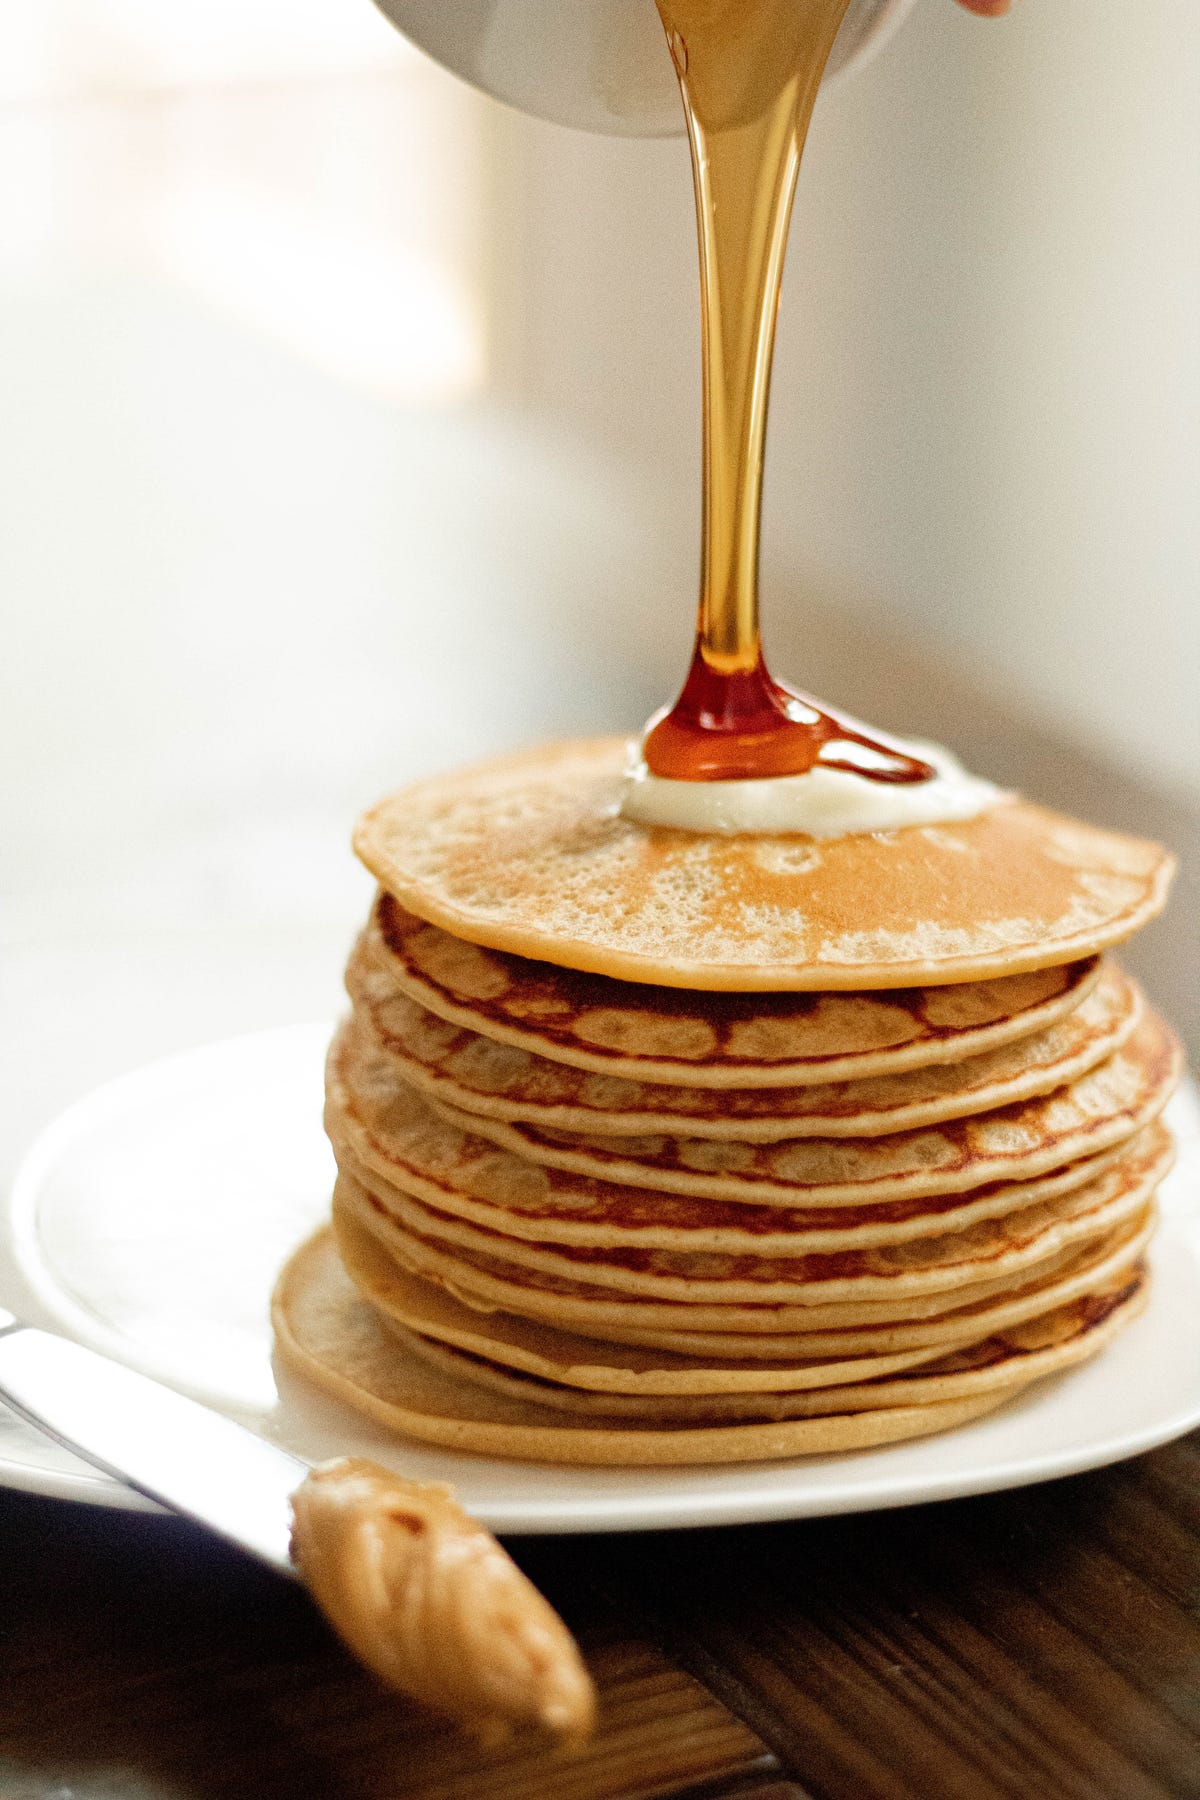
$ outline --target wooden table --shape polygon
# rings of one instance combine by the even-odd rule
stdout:
[[[181,1522],[0,1493],[0,1793],[4,1800],[663,1800],[1154,1800],[1200,1794],[1200,1433],[1120,1467],[1005,1494],[854,1518],[735,1529],[514,1542],[516,1556],[577,1630],[602,1693],[599,1733],[584,1754],[565,1761],[526,1741],[489,1755],[377,1686],[342,1653],[302,1591]]]

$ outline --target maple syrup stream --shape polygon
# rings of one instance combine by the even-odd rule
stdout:
[[[764,661],[759,625],[758,574],[762,476],[771,362],[789,219],[803,145],[826,61],[850,0],[656,0],[680,83],[692,158],[700,251],[703,384],[703,513],[700,597],[696,645],[687,679],[676,704],[650,722],[642,751],[654,776],[693,781],[745,779],[803,774],[818,762],[884,783],[922,783],[936,774],[930,765],[878,741],[772,678]]]

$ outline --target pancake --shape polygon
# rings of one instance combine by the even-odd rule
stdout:
[[[497,1209],[490,1229],[451,1215],[379,1183],[369,1189],[344,1170],[339,1181],[356,1187],[382,1217],[401,1262],[413,1257],[413,1242],[453,1259],[463,1252],[486,1262],[496,1258],[527,1276],[544,1275],[625,1296],[721,1306],[766,1304],[825,1306],[843,1302],[907,1300],[916,1296],[967,1290],[982,1282],[1018,1277],[1072,1246],[1098,1238],[1143,1210],[1162,1175],[1162,1164],[1147,1157],[1116,1164],[1096,1180],[1010,1216],[987,1220],[959,1231],[939,1233],[897,1244],[829,1252],[809,1250],[801,1233],[786,1251],[767,1253],[550,1244],[506,1235],[503,1212]]]
[[[1020,1285],[1000,1284],[956,1296],[948,1310],[938,1311],[926,1301],[907,1305],[904,1318],[886,1319],[883,1308],[825,1309],[742,1309],[737,1320],[718,1316],[709,1308],[702,1317],[680,1306],[616,1307],[579,1289],[565,1296],[560,1285],[550,1295],[510,1286],[505,1300],[500,1284],[485,1276],[479,1282],[486,1295],[455,1281],[446,1291],[486,1319],[506,1305],[522,1305],[528,1318],[559,1328],[564,1322],[573,1333],[631,1349],[779,1363],[790,1359],[831,1361],[916,1350],[948,1349],[1039,1315],[1051,1307],[1087,1292],[1102,1275],[1127,1267],[1150,1239],[1156,1221],[1153,1207],[1143,1217],[1073,1255],[1065,1254],[1051,1270],[1044,1266]],[[344,1210],[335,1205],[333,1222],[338,1241],[349,1257],[348,1233],[362,1237]],[[847,1310],[859,1315],[859,1323],[846,1317]]]
[[[891,1294],[884,1300],[789,1305],[783,1302],[711,1303],[647,1298],[516,1263],[502,1255],[459,1243],[452,1245],[401,1228],[382,1201],[342,1172],[335,1184],[331,1221],[338,1236],[346,1220],[372,1233],[398,1265],[442,1285],[469,1305],[502,1310],[572,1328],[598,1338],[642,1342],[648,1330],[658,1343],[675,1343],[677,1333],[795,1336],[816,1332],[892,1326],[943,1317],[1019,1291],[1022,1283],[1010,1274],[968,1285],[953,1293]],[[1044,1284],[1076,1261],[1078,1254],[1068,1246],[1042,1263],[1026,1285]]]
[[[877,1136],[988,1110],[1044,1094],[1081,1075],[1113,1053],[1134,1029],[1143,1007],[1138,989],[1113,965],[1073,1011],[1039,1032],[965,1060],[896,1074],[805,1086],[740,1089],[692,1088],[634,1081],[577,1070],[448,1023],[393,987],[391,973],[364,936],[351,957],[346,979],[357,1021],[409,1082],[433,1099],[460,1111],[556,1131],[627,1135],[664,1130],[750,1143],[804,1136]]]
[[[786,1250],[800,1232],[811,1247],[830,1250],[900,1242],[1015,1212],[1091,1180],[1116,1159],[1152,1143],[1165,1171],[1170,1156],[1170,1135],[1155,1122],[1105,1150],[1026,1181],[997,1181],[963,1192],[829,1206],[766,1204],[657,1191],[535,1165],[448,1121],[414,1091],[384,1073],[370,1053],[359,1062],[352,1031],[336,1038],[329,1060],[326,1126],[340,1164],[368,1187],[398,1188],[445,1212],[491,1227],[502,1210],[507,1233],[540,1241],[687,1249]]]
[[[789,1392],[865,1381],[911,1369],[945,1355],[948,1345],[970,1344],[1067,1305],[1125,1275],[1144,1249],[1154,1223],[1149,1217],[1100,1258],[1092,1257],[1071,1277],[1051,1285],[1031,1312],[1028,1298],[1002,1320],[986,1314],[959,1324],[956,1336],[885,1354],[852,1353],[835,1339],[824,1357],[724,1356],[709,1343],[688,1354],[677,1349],[634,1346],[596,1340],[540,1322],[501,1313],[481,1313],[439,1286],[400,1268],[369,1233],[343,1219],[338,1230],[339,1252],[352,1282],[384,1317],[423,1337],[556,1384],[589,1391],[646,1396],[654,1395]]]
[[[1179,1074],[1179,1046],[1104,952],[1160,909],[1172,868],[1165,852],[1006,798],[975,819],[818,841],[804,836],[715,836],[631,825],[618,814],[622,746],[609,742],[559,746],[417,786],[385,801],[359,821],[355,848],[382,885],[346,971],[353,1012],[329,1050],[325,1120],[338,1165],[332,1229],[299,1250],[280,1279],[273,1310],[280,1357],[327,1390],[405,1434],[459,1449],[588,1465],[699,1463],[832,1453],[955,1426],[1100,1348],[1146,1301],[1145,1251],[1172,1142],[1157,1118]]]
[[[1148,1295],[1148,1276],[1140,1263],[1104,1286],[1035,1320],[934,1360],[916,1372],[800,1391],[765,1393],[732,1392],[645,1397],[574,1389],[526,1374],[518,1374],[484,1357],[454,1349],[398,1326],[390,1327],[405,1347],[448,1375],[509,1397],[530,1399],[579,1419],[614,1419],[651,1425],[737,1420],[806,1418],[950,1401],[1004,1389],[1010,1392],[1095,1355],[1121,1327],[1143,1309]]]
[[[969,1058],[1049,1027],[1077,1006],[1100,975],[1097,958],[981,982],[874,993],[710,993],[630,982],[556,966],[469,943],[415,916],[381,890],[362,938],[364,955],[386,975],[388,992],[405,994],[447,1022],[541,1057],[587,1071],[649,1082],[700,1087],[791,1086],[871,1077]]]
[[[613,1265],[584,1258],[557,1268],[530,1246],[476,1232],[470,1236],[443,1219],[427,1235],[397,1217],[388,1204],[342,1172],[335,1185],[332,1221],[337,1232],[345,1221],[370,1232],[397,1265],[446,1287],[466,1304],[548,1322],[600,1339],[657,1343],[692,1350],[682,1333],[787,1336],[893,1327],[966,1314],[970,1309],[1045,1287],[1077,1265],[1088,1252],[1098,1257],[1133,1231],[1152,1208],[1147,1196],[1138,1209],[1109,1194],[1111,1229],[1101,1232],[1096,1215],[1077,1215],[1072,1228],[1035,1258],[1020,1240],[1010,1257],[998,1245],[993,1262],[959,1264],[957,1282],[939,1280],[938,1269],[849,1277],[839,1285],[837,1264],[810,1265],[811,1280],[770,1282],[759,1267],[759,1281],[711,1280],[707,1299],[699,1286],[652,1273],[636,1281],[613,1279]],[[866,1354],[915,1347],[923,1338],[894,1343],[878,1337],[865,1344]]]
[[[332,1139],[390,1182],[452,1210],[467,1211],[474,1198],[527,1218],[642,1227],[688,1220],[667,1196],[748,1207],[741,1230],[790,1230],[790,1223],[761,1218],[762,1208],[846,1211],[846,1225],[903,1222],[913,1213],[877,1210],[937,1199],[994,1212],[1020,1203],[1026,1183],[1081,1165],[1121,1145],[1158,1116],[1177,1075],[1174,1049],[1153,1039],[1144,1057],[1130,1057],[1045,1100],[970,1121],[867,1141],[823,1139],[754,1147],[656,1137],[631,1140],[561,1139],[429,1105],[350,1026],[334,1038],[327,1066],[326,1127]],[[733,1215],[718,1213],[713,1218],[739,1230]],[[614,1141],[641,1160],[613,1151]]]
[[[615,1419],[647,1424],[809,1417],[871,1409],[893,1403],[889,1385],[881,1382],[877,1391],[867,1394],[871,1385],[764,1391],[740,1390],[644,1397],[622,1393],[575,1389],[526,1374],[520,1374],[485,1357],[455,1349],[389,1322],[389,1328],[410,1353],[467,1383],[477,1382],[493,1392],[532,1399],[555,1410],[588,1419]],[[930,1397],[919,1391],[898,1404],[920,1404]],[[867,1405],[857,1404],[866,1395]],[[844,1392],[848,1403],[840,1403]]]
[[[566,1424],[554,1409],[492,1393],[444,1375],[416,1356],[406,1356],[402,1346],[349,1282],[326,1230],[300,1247],[283,1270],[271,1306],[279,1358],[321,1389],[400,1434],[453,1449],[548,1463],[619,1466],[740,1463],[866,1448],[959,1426],[1003,1403],[1011,1389],[923,1406],[885,1408],[822,1418],[739,1425],[664,1428]]]
[[[1002,1179],[1026,1180],[1123,1141],[1159,1114],[1178,1081],[1183,1059],[1177,1040],[1157,1015],[1147,1014],[1123,1046],[1099,1066],[1048,1095],[933,1126],[871,1138],[799,1137],[767,1143],[734,1143],[665,1133],[625,1138],[556,1133],[530,1125],[438,1108],[460,1130],[484,1136],[521,1158],[555,1168],[645,1188],[722,1199],[828,1206],[963,1191]]]
[[[961,1192],[906,1195],[895,1201],[873,1199],[835,1206],[717,1199],[701,1194],[669,1193],[533,1164],[446,1118],[401,1081],[348,1029],[335,1038],[328,1061],[326,1126],[340,1164],[362,1184],[377,1191],[401,1190],[437,1209],[496,1230],[536,1241],[649,1248],[784,1251],[802,1236],[809,1247],[829,1250],[897,1243],[1015,1213],[1036,1202],[1050,1200],[1098,1176],[1113,1160],[1149,1153],[1163,1174],[1170,1163],[1170,1137],[1155,1120],[1092,1156],[1078,1157],[1043,1175],[1025,1180],[998,1180]]]
[[[718,837],[637,825],[618,816],[625,744],[611,739],[554,745],[417,784],[387,798],[361,818],[353,841],[361,860],[407,910],[460,938],[506,952],[628,980],[716,991],[890,989],[991,979],[1079,960],[1128,937],[1162,908],[1173,865],[1160,846],[1095,828],[1013,799],[962,822],[816,840],[799,835]]]

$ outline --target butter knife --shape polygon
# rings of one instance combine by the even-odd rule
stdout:
[[[95,1467],[180,1514],[193,1519],[282,1573],[297,1575],[289,1555],[290,1497],[309,1473],[309,1465],[220,1414],[83,1345],[26,1324],[0,1308],[0,1398],[24,1420]]]
[[[441,1630],[463,1641],[459,1659],[428,1656],[426,1641],[411,1631],[414,1617],[423,1624],[430,1590],[418,1588],[422,1604],[397,1606],[391,1580],[381,1578],[377,1532],[364,1563],[367,1580],[346,1584],[347,1544],[361,1552],[362,1527],[353,1514],[365,1476],[390,1473],[351,1459],[318,1471],[317,1484],[332,1477],[337,1513],[337,1481],[345,1468],[341,1509],[350,1537],[313,1537],[311,1504],[304,1561],[312,1594],[352,1650],[389,1684],[457,1718],[482,1735],[534,1722],[563,1741],[581,1743],[593,1728],[596,1694],[573,1639],[553,1609],[490,1536],[458,1508],[447,1489],[404,1484],[438,1513],[450,1555],[431,1591],[442,1596]],[[19,1416],[92,1465],[228,1540],[285,1575],[298,1574],[290,1556],[292,1497],[310,1473],[309,1466],[222,1415],[83,1345],[31,1326],[0,1308],[0,1396]],[[391,1529],[405,1554],[433,1541],[427,1528],[414,1537],[403,1522],[414,1517],[407,1505]],[[388,1485],[382,1523],[394,1518],[394,1486]],[[491,1663],[497,1642],[504,1650],[499,1680]],[[408,1568],[402,1554],[396,1563],[402,1577]]]

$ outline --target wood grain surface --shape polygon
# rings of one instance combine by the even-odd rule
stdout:
[[[581,1800],[1159,1800],[1200,1794],[1200,1434],[1120,1467],[1006,1494],[846,1519],[680,1533],[513,1541],[515,1555],[577,1630],[601,1691],[601,1729],[584,1754],[567,1760],[526,1739],[489,1754],[376,1685],[344,1656],[302,1591],[181,1522],[0,1493],[0,1800]]]

